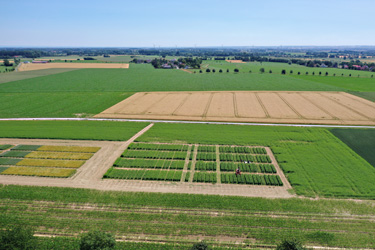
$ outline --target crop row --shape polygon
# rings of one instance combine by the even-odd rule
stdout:
[[[258,147],[241,147],[233,146],[235,147],[225,146],[220,146],[219,149],[220,153],[243,153],[260,154],[267,154],[267,151],[264,149],[266,148]]]
[[[9,151],[5,152],[1,154],[0,153],[0,157],[4,157],[17,158],[22,158],[29,154],[30,153],[32,152],[30,151]]]
[[[140,150],[154,150],[173,151],[187,151],[188,149],[188,145],[172,144],[156,144],[138,143],[133,143],[128,146],[129,149]]]
[[[271,164],[251,164],[241,163],[223,162],[225,163],[220,163],[220,170],[223,171],[233,171],[233,172],[239,167],[242,172],[252,172],[257,173],[255,172],[264,173],[276,173],[276,171],[275,167]]]
[[[277,175],[257,175],[245,174],[239,175],[222,173],[221,176],[221,183],[238,184],[259,185],[264,185],[281,186],[283,185],[281,180],[279,176]]]
[[[220,154],[220,161],[225,161],[244,162],[249,162],[249,163],[253,162],[266,163],[270,163],[272,162],[269,156],[267,155],[257,155],[239,154]]]
[[[202,161],[216,161],[216,154],[214,153],[208,153],[202,152],[198,152],[196,158],[197,161],[201,160]]]
[[[43,151],[62,152],[76,152],[91,153],[95,153],[101,148],[99,147],[90,147],[72,146],[52,146],[44,145],[46,146],[42,146],[36,150],[39,151]]]
[[[124,170],[120,169],[110,168],[104,176],[104,178],[126,179],[131,180],[148,180],[169,181],[180,181],[182,176],[182,171],[176,171],[154,170]]]
[[[140,159],[136,159],[118,158],[114,164],[115,167],[137,168],[151,168],[172,169],[183,169],[184,167],[185,162],[180,160],[173,161],[169,160],[154,160]]]
[[[20,166],[40,167],[48,167],[67,168],[78,168],[82,166],[85,162],[84,160],[63,160],[43,159],[23,159],[15,164],[15,165]],[[18,160],[20,159],[15,159]]]
[[[215,173],[197,172],[194,173],[193,182],[199,182],[212,183],[216,183],[217,181],[217,174]]]
[[[6,144],[7,145],[0,145],[0,150],[5,150],[13,146],[14,145],[10,145]]]
[[[57,177],[64,178],[72,176],[76,171],[75,169],[54,168],[40,167],[9,167],[0,174],[7,175],[19,175],[30,176],[51,177]]]
[[[122,157],[133,158],[137,158],[156,159],[179,159],[183,160],[186,158],[187,152],[164,151],[144,150],[126,150],[122,155]]]
[[[198,146],[198,147],[197,151],[200,152],[216,152],[216,146]]]
[[[195,165],[195,170],[212,171],[216,171],[216,164],[217,166],[216,162],[211,162],[197,161]]]

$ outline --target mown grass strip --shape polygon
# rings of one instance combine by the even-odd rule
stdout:
[[[93,155],[92,153],[78,153],[58,152],[49,152],[35,151],[25,155],[25,158],[29,158],[46,159],[58,159],[77,160],[86,160],[90,159]]]
[[[11,165],[23,166],[42,167],[48,167],[67,168],[78,168],[82,166],[85,162],[86,161],[80,160],[60,160],[40,159],[24,159],[22,160],[15,163],[17,164],[8,164]],[[0,159],[0,166],[1,164],[1,157]],[[18,160],[20,159],[15,159]],[[5,165],[7,164],[2,164]]]
[[[43,151],[62,152],[76,152],[89,153],[93,153],[97,152],[100,148],[101,147],[89,147],[71,146],[54,146],[44,145],[37,149],[37,151]]]
[[[77,170],[73,169],[54,168],[38,167],[9,167],[9,168],[5,170],[0,174],[7,175],[11,175],[32,176],[49,177],[53,177],[66,178],[72,176],[75,172]]]

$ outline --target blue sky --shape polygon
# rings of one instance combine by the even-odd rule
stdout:
[[[316,0],[312,1],[302,0],[199,0],[180,1],[164,0],[142,0],[134,1],[100,0],[75,1],[69,0],[15,0],[13,1],[2,1],[0,10],[2,22],[0,29],[0,46],[96,47],[146,47],[159,46],[163,47],[222,46],[257,46],[302,45],[375,45],[375,28],[373,18],[375,7],[375,0]]]

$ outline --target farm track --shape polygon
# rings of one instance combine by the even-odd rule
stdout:
[[[170,123],[193,124],[202,124],[225,125],[229,125],[252,126],[267,126],[290,127],[307,127],[330,128],[366,128],[375,129],[375,126],[363,125],[339,125],[317,124],[303,124],[273,123],[241,122],[226,122],[204,121],[195,121],[173,120],[169,120],[147,119],[131,119],[109,118],[0,118],[0,121],[105,121],[128,122],[137,122],[160,123]]]

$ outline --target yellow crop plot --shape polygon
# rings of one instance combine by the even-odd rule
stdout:
[[[20,175],[31,176],[52,177],[60,177],[60,178],[64,177],[68,177],[72,176],[75,172],[77,170],[73,169],[52,168],[40,167],[9,167],[9,168],[2,172],[1,174],[8,175]]]
[[[59,160],[41,159],[23,159],[23,160],[17,163],[16,165],[21,166],[43,167],[49,167],[68,168],[78,168],[82,166],[85,162],[86,161],[80,160]]]
[[[63,152],[78,152],[93,153],[97,152],[100,148],[101,147],[89,147],[71,146],[50,146],[44,145],[46,146],[42,146],[36,150],[39,151],[44,151]]]
[[[87,160],[91,158],[93,154],[91,153],[80,153],[60,152],[50,152],[34,151],[25,156],[25,158],[29,158],[46,159],[58,159],[77,160]]]

